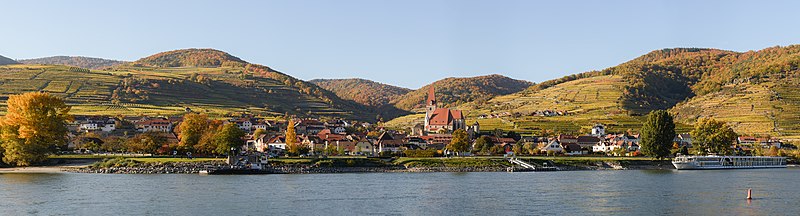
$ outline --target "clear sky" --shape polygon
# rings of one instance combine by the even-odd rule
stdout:
[[[454,0],[450,1],[423,0],[417,1],[351,0],[289,1],[44,1],[27,0],[0,2],[0,55],[16,59],[43,57],[57,55],[78,55],[132,61],[158,52],[184,48],[213,48],[226,51],[249,62],[263,64],[301,79],[359,77],[410,88],[417,88],[441,78],[497,74],[538,82],[571,74],[613,66],[653,50],[674,47],[707,47],[738,51],[757,50],[772,46],[800,43],[800,1],[481,1]]]

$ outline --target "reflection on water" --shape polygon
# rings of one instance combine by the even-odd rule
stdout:
[[[800,190],[790,184],[800,177],[799,169],[687,171],[661,170],[623,171],[585,171],[529,173],[389,173],[227,176],[171,175],[41,174],[0,174],[0,211],[4,215],[37,214],[101,215],[130,214],[204,215],[325,214],[343,215],[372,214],[448,215],[457,214],[502,215],[536,214],[589,215],[623,214],[628,215],[716,215],[725,214],[748,215],[776,215],[795,214],[800,208],[794,202],[800,199]],[[746,188],[753,188],[754,199],[749,202],[746,198]]]

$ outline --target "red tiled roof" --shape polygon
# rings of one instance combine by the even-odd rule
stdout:
[[[319,136],[320,139],[328,141],[334,141],[347,140],[344,135],[336,134],[326,134]]]
[[[451,119],[449,109],[445,108],[439,108],[435,109],[430,118],[429,124],[432,125],[446,125],[450,123]]]
[[[447,108],[438,108],[434,110],[434,111],[431,115],[429,122],[429,125],[448,125],[452,124],[453,120],[458,119],[463,119],[462,111],[460,110],[451,110]]]
[[[171,123],[169,120],[159,119],[151,119],[153,120],[148,120],[140,122],[137,122],[136,125],[167,125]]]
[[[451,113],[453,118],[456,119],[461,119],[463,118],[462,113],[462,111],[460,110],[450,110]]]
[[[581,143],[585,143],[589,142],[593,143],[600,142],[600,139],[598,137],[590,136],[580,136],[578,137],[577,138],[577,142]]]

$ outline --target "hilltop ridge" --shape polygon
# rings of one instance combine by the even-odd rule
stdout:
[[[249,63],[237,57],[225,52],[219,50],[204,48],[206,49],[191,48],[187,49],[182,49],[163,52],[139,59],[131,63],[135,66],[158,67],[210,67],[233,66],[243,66]]]
[[[106,59],[89,57],[77,56],[54,56],[50,57],[45,57],[41,58],[29,59],[20,60],[19,62],[25,64],[37,64],[60,65],[64,65],[83,68],[92,69],[103,69],[112,67],[126,63],[125,61],[121,61]]]
[[[352,100],[356,102],[367,106],[380,107],[388,105],[390,101],[395,99],[411,91],[410,89],[390,85],[364,79],[354,78],[350,79],[319,79],[309,80],[309,82],[317,85],[334,93],[343,99]]]
[[[472,77],[452,77],[439,80],[408,93],[390,102],[400,109],[409,110],[417,109],[422,107],[428,91],[431,87],[435,88],[439,105],[445,107],[457,106],[461,104],[476,101],[484,101],[496,96],[514,93],[525,89],[534,84],[528,81],[514,79],[497,74],[488,75]]]
[[[0,65],[18,64],[20,63],[12,59],[5,57],[1,55],[0,56]]]

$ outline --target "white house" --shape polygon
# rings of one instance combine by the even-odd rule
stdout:
[[[103,119],[93,118],[88,118],[80,120],[76,120],[79,124],[79,131],[95,131],[99,130],[105,132],[110,132],[116,130],[116,119],[112,118],[100,117]]]
[[[249,139],[246,143],[245,149],[253,150],[261,152],[264,152],[268,150],[268,146],[267,144],[269,140],[268,139],[265,134],[262,134],[258,136],[260,137],[253,137],[250,141]]]
[[[591,130],[591,135],[597,137],[601,137],[605,135],[605,129],[604,125],[600,124],[597,124],[593,126]]]
[[[602,142],[592,147],[593,152],[604,152],[608,153],[620,148],[624,148],[629,152],[634,152],[639,150],[639,146],[636,142],[621,140]]]
[[[266,130],[269,126],[268,124],[263,122],[258,122],[260,123],[253,124],[252,127],[254,131],[260,129]]]
[[[251,119],[249,118],[235,118],[228,121],[231,123],[235,123],[238,127],[240,129],[246,131],[251,131],[253,128],[253,123]]]
[[[361,155],[366,155],[370,156],[375,154],[373,153],[376,153],[376,149],[372,143],[366,139],[362,139],[364,140],[357,141],[356,144],[356,150],[358,153],[359,151]]]
[[[169,132],[173,129],[172,128],[173,125],[171,121],[164,119],[150,119],[152,120],[148,120],[140,122],[135,123],[136,128],[138,132],[147,132],[151,131],[162,132]]]
[[[552,151],[558,153],[563,152],[563,149],[559,141],[555,140],[551,140],[551,141],[539,147],[540,152],[545,152]]]
[[[98,124],[99,123],[90,122],[86,122],[84,123],[80,123],[79,130],[82,131],[92,131],[97,130],[99,129]]]

